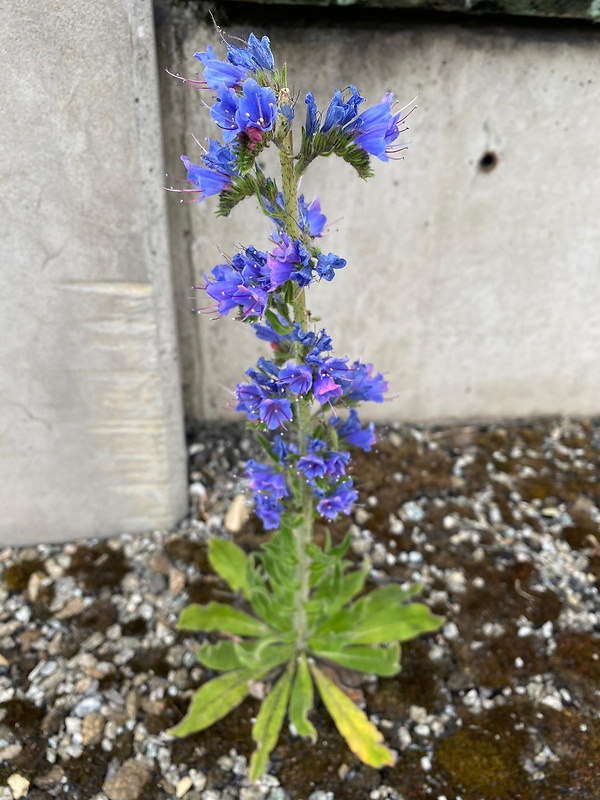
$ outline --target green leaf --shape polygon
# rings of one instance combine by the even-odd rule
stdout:
[[[291,332],[292,328],[283,324],[275,313],[275,312],[267,308],[264,313],[267,320],[275,332],[281,335],[286,335]]]
[[[208,559],[214,571],[227,582],[234,591],[241,590],[245,597],[248,598],[248,587],[246,579],[246,567],[247,557],[243,550],[231,541],[220,539],[209,540],[208,549]]]
[[[240,661],[241,665],[250,668],[262,668],[270,670],[288,661],[292,655],[294,650],[293,643],[285,644],[272,638],[259,640],[254,643],[235,643],[235,651]]]
[[[298,659],[297,668],[289,705],[289,717],[291,722],[300,736],[310,738],[313,744],[317,741],[317,731],[306,715],[313,707],[314,701],[313,686],[306,657],[303,653]]]
[[[277,743],[285,715],[289,696],[293,671],[293,661],[290,664],[279,680],[273,687],[264,701],[252,729],[252,738],[257,743],[257,747],[251,758],[249,777],[251,781],[257,780],[265,771],[269,755]]]
[[[422,589],[419,585],[412,586],[407,590],[403,590],[398,584],[390,583],[371,592],[358,600],[349,607],[341,610],[336,614],[328,619],[317,632],[319,636],[331,632],[340,632],[354,629],[361,621],[378,613],[394,607],[408,599]],[[349,586],[348,591],[353,587]]]
[[[248,681],[259,679],[265,672],[257,673],[253,670],[237,670],[218,677],[206,683],[195,693],[187,714],[179,724],[168,731],[169,735],[181,737],[203,730],[225,716],[242,702],[249,693]]]
[[[242,611],[217,602],[212,602],[206,605],[191,604],[182,611],[177,627],[189,630],[208,632],[216,630],[228,634],[253,637],[260,637],[270,632],[268,628],[259,620]]]
[[[351,639],[354,644],[379,644],[394,641],[406,641],[414,638],[421,634],[438,630],[444,622],[444,617],[433,615],[426,605],[418,603],[414,603],[406,606],[392,606],[358,623],[350,632]]]
[[[375,768],[394,765],[395,761],[393,754],[382,744],[383,736],[360,709],[331,681],[314,665],[311,665],[311,671],[321,697],[338,730],[346,741],[351,751],[364,763]]]
[[[296,167],[296,175],[301,176],[306,170],[309,164],[316,158],[320,156],[327,157],[334,154],[343,159],[353,167],[362,179],[370,178],[373,174],[370,164],[370,158],[368,153],[357,145],[353,136],[336,125],[325,132],[319,132],[309,137],[303,132],[302,143]]]
[[[208,669],[223,671],[237,669],[246,666],[240,662],[238,654],[235,648],[235,642],[231,640],[226,640],[213,644],[206,642],[202,643],[197,650],[196,655],[199,662]]]
[[[397,642],[388,647],[353,646],[339,649],[322,649],[315,651],[315,655],[354,670],[386,677],[394,676],[400,672],[400,646]]]

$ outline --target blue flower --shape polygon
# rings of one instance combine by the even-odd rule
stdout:
[[[320,500],[317,506],[318,512],[324,517],[329,520],[336,520],[339,514],[349,514],[353,504],[358,497],[358,492],[353,487],[352,481],[349,478],[338,485],[331,494]]]
[[[325,115],[325,119],[321,128],[321,132],[325,132],[335,126],[343,127],[352,120],[356,116],[358,107],[364,100],[359,94],[355,86],[349,87],[351,93],[350,97],[345,101],[341,92],[336,90]]]
[[[298,201],[299,209],[299,223],[301,230],[307,233],[313,238],[317,238],[321,237],[327,221],[326,217],[321,211],[320,199],[316,196],[313,201],[307,205],[302,194]]]
[[[308,454],[300,458],[297,465],[298,470],[304,474],[309,480],[313,480],[316,478],[321,478],[325,476],[327,470],[325,462],[323,458],[315,454]]]
[[[309,92],[306,96],[305,102],[307,106],[307,112],[305,130],[308,138],[318,131],[318,119],[317,108],[313,93]]]
[[[204,289],[209,296],[217,302],[217,311],[222,316],[228,314],[232,309],[236,308],[238,304],[234,297],[240,286],[241,282],[241,278],[230,265],[217,265],[212,271],[213,280],[210,280],[206,273],[204,275],[206,282]]]
[[[250,33],[246,48],[236,47],[227,43],[228,55],[228,60],[234,65],[255,71],[261,69],[272,70],[274,67],[274,59],[270,47],[270,39],[264,35],[260,41],[254,33]]]
[[[292,417],[291,402],[285,398],[267,398],[260,403],[259,410],[259,416],[262,421],[266,423],[268,428],[272,430],[283,426],[285,422],[291,421]]]
[[[348,401],[356,402],[363,401],[371,401],[380,403],[384,401],[384,395],[388,390],[388,384],[384,379],[382,373],[372,376],[373,368],[373,364],[364,364],[360,362],[354,362],[350,367],[345,377],[344,388],[344,398]]]
[[[388,152],[390,147],[399,135],[399,124],[402,112],[392,114],[391,110],[394,103],[394,97],[392,93],[388,93],[383,97],[381,102],[361,113],[348,127],[354,137],[356,144],[368,153],[375,156],[386,163],[389,159]]]
[[[279,241],[275,248],[267,254],[267,262],[271,277],[270,289],[273,290],[290,279],[296,281],[300,287],[309,284],[312,277],[312,268],[310,264],[310,254],[299,240],[291,240],[286,233],[278,234]]]
[[[283,473],[274,471],[269,465],[249,459],[246,465],[246,474],[250,479],[250,488],[257,492],[261,491],[269,494],[275,499],[288,496],[288,491]]]
[[[317,259],[316,269],[318,276],[330,282],[334,277],[334,270],[343,268],[347,264],[346,260],[332,253],[325,255],[321,253]]]
[[[329,477],[334,480],[337,480],[345,475],[345,472],[350,456],[349,452],[340,452],[332,451],[326,454],[325,459],[326,472]]]
[[[376,439],[374,428],[372,421],[365,429],[361,428],[360,420],[356,411],[351,409],[348,419],[343,424],[339,417],[334,417],[329,421],[337,430],[338,435],[346,439],[348,443],[369,452]]]
[[[223,87],[232,88],[241,84],[247,74],[247,69],[240,66],[217,59],[212,46],[209,45],[206,52],[199,52],[194,54],[194,57],[204,65],[203,77],[209,88],[216,91]]]
[[[235,114],[235,120],[238,130],[246,132],[254,142],[257,136],[251,133],[252,129],[258,134],[271,130],[277,115],[277,99],[271,87],[261,87],[252,77],[243,82],[243,95],[239,98],[237,110]]]
[[[255,512],[262,522],[265,529],[269,530],[278,529],[281,516],[284,510],[283,504],[278,500],[274,499],[269,494],[257,493],[255,497]]]
[[[235,410],[246,413],[249,419],[257,419],[259,415],[259,408],[260,404],[265,398],[265,391],[254,383],[245,383],[243,382],[236,385],[236,396],[239,401]]]
[[[285,386],[292,392],[299,395],[304,395],[309,391],[312,385],[312,370],[308,367],[304,365],[291,363],[280,370],[278,380],[281,385]]]
[[[238,109],[238,97],[234,90],[223,85],[219,88],[215,102],[210,111],[212,117],[220,128],[223,130],[223,138],[227,143],[233,140],[239,131],[241,130],[236,117]]]

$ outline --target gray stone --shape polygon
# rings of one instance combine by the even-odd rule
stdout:
[[[148,772],[146,768],[141,762],[134,759],[128,759],[111,778],[107,779],[102,787],[109,800],[137,800],[141,793],[148,779]]]
[[[0,141],[10,148],[0,167],[3,188],[1,222],[3,292],[0,298],[0,507],[0,539],[3,543],[66,539],[171,525],[184,515],[188,504],[177,354],[162,183],[162,150],[157,92],[151,0],[115,0],[69,10],[58,0],[7,0],[3,3],[0,43],[4,66]],[[44,65],[34,80],[27,78],[21,58],[24,52],[34,53],[36,63]]]

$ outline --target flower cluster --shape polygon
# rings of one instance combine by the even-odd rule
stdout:
[[[317,108],[313,93],[308,93],[305,100],[307,111],[305,131],[308,138],[319,132],[324,133],[334,128],[338,128],[350,134],[356,145],[369,154],[377,157],[382,161],[388,161],[391,154],[399,151],[393,145],[403,131],[402,126],[408,115],[402,115],[403,108],[393,113],[395,104],[393,93],[386,93],[380,102],[358,115],[358,106],[365,101],[359,94],[355,86],[349,86],[349,94],[345,100],[342,93],[337,89],[322,120]]]
[[[235,389],[237,408],[262,432],[261,441],[268,454],[268,462],[249,461],[246,474],[255,498],[255,510],[267,529],[276,528],[285,509],[298,507],[299,492],[311,490],[317,514],[329,520],[349,511],[358,494],[347,472],[349,446],[370,450],[375,442],[374,425],[362,425],[355,407],[363,401],[382,402],[388,387],[381,373],[375,373],[372,365],[333,356],[331,339],[324,330],[312,330],[307,317],[299,321],[297,300],[314,280],[331,281],[347,261],[332,252],[324,252],[315,244],[325,233],[327,221],[318,198],[309,203],[295,192],[303,170],[321,151],[314,143],[325,136],[322,154],[336,153],[347,159],[347,147],[386,161],[391,157],[405,117],[395,109],[393,94],[387,93],[378,104],[358,113],[364,99],[353,85],[343,92],[336,91],[324,113],[318,112],[313,93],[306,94],[307,113],[301,152],[308,153],[304,161],[288,161],[288,195],[278,191],[275,181],[266,178],[252,160],[260,149],[276,142],[284,158],[295,112],[283,71],[277,71],[268,38],[251,35],[246,43],[226,43],[226,60],[219,60],[212,47],[194,55],[203,66],[202,80],[188,81],[194,86],[212,91],[215,97],[209,113],[222,132],[223,142],[209,139],[198,164],[182,155],[190,188],[183,189],[199,201],[213,195],[227,196],[233,204],[254,193],[274,226],[271,248],[264,251],[250,245],[205,274],[202,288],[215,304],[206,310],[222,316],[232,313],[253,324],[257,337],[271,344],[272,359],[261,358]],[[289,194],[290,180],[294,185],[293,195]]]

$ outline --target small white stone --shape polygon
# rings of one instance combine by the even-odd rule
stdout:
[[[451,641],[456,640],[459,636],[459,630],[457,626],[454,622],[449,622],[444,626],[442,631],[444,638]]]
[[[175,793],[177,798],[183,798],[193,785],[193,780],[188,776],[184,776],[177,784]]]
[[[520,669],[524,666],[524,662],[522,658],[520,657],[516,657],[514,663],[516,668]]]
[[[30,781],[23,776],[17,773],[13,773],[7,778],[7,783],[12,792],[14,800],[19,800],[27,795],[30,785]]]
[[[432,764],[431,760],[429,756],[425,756],[420,759],[421,769],[422,767],[423,771],[427,772],[431,771],[432,765]]]

